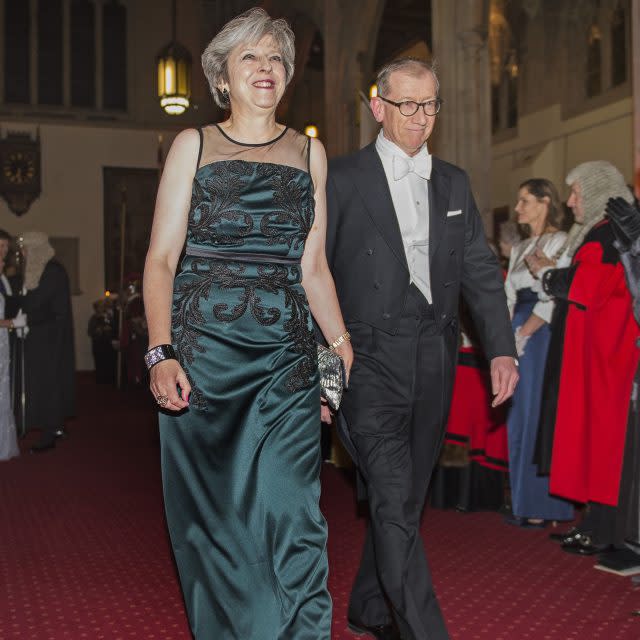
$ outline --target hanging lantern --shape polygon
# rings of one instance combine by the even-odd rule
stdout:
[[[192,59],[188,50],[176,41],[176,0],[172,2],[172,41],[160,51],[156,59],[158,79],[158,96],[161,106],[168,115],[182,115],[190,105],[191,87],[191,71]]]

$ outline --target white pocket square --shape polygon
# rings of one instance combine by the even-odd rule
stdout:
[[[447,213],[447,217],[452,217],[457,216],[462,214],[462,210],[459,209],[459,210],[448,211]]]

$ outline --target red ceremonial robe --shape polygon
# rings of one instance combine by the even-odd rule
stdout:
[[[634,374],[637,368],[639,351],[635,344],[640,333],[632,313],[632,302],[625,280],[624,274],[608,223],[604,222],[593,229],[575,255],[572,263],[575,269],[568,296],[570,306],[567,317],[550,478],[550,493],[583,503],[591,501],[613,506],[617,506],[623,458],[628,410]]]
[[[492,398],[489,366],[479,350],[473,347],[461,347],[453,390],[452,401],[445,436],[445,442],[468,447],[470,458],[485,467],[499,471],[508,471],[508,453],[506,419],[504,407],[491,407]]]

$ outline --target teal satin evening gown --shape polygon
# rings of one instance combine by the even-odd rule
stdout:
[[[267,144],[251,145],[232,141],[217,125],[201,129],[201,149],[192,190],[185,254],[175,280],[172,315],[173,344],[192,386],[188,409],[180,414],[160,414],[163,483],[167,521],[191,628],[197,640],[330,640],[331,602],[327,589],[326,523],[319,509],[320,431],[320,395],[316,350],[309,307],[301,281],[300,261],[314,215],[313,185],[309,172],[309,139],[289,129]]]

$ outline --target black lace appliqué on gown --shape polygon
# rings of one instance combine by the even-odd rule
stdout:
[[[196,327],[205,323],[206,319],[200,306],[201,300],[208,300],[213,284],[222,289],[241,289],[237,304],[230,308],[227,303],[214,304],[212,309],[215,319],[224,322],[232,322],[243,316],[248,310],[259,324],[269,326],[281,319],[281,311],[276,307],[265,307],[258,292],[284,293],[285,307],[290,313],[283,326],[292,344],[291,350],[304,356],[287,379],[287,390],[296,391],[312,385],[317,367],[317,350],[313,331],[309,325],[309,315],[306,297],[296,286],[299,281],[299,268],[279,265],[260,265],[257,269],[257,275],[245,276],[246,265],[232,261],[193,259],[189,271],[196,278],[189,282],[178,286],[175,291],[172,319],[174,330],[174,341],[181,361],[187,371],[194,358],[194,351],[203,353],[204,349],[198,342],[199,332]],[[191,404],[198,408],[205,408],[205,404],[199,389],[193,387]]]
[[[307,189],[294,179],[300,174],[300,170],[292,167],[283,167],[274,165],[262,164],[258,170],[258,174],[268,178],[273,190],[275,211],[262,217],[260,228],[270,245],[285,244],[290,248],[297,249],[304,246],[305,241],[313,222],[313,205]],[[278,225],[289,225],[294,229],[290,231],[278,229]]]
[[[243,244],[244,238],[253,230],[253,220],[247,212],[239,210],[240,196],[246,177],[252,172],[245,162],[232,161],[225,163],[217,163],[216,171],[204,180],[204,188],[196,179],[193,184],[191,206],[189,217],[189,232],[193,243],[206,243],[238,246]],[[219,228],[224,221],[234,224],[234,233],[226,233]],[[205,190],[209,197],[205,199]]]

